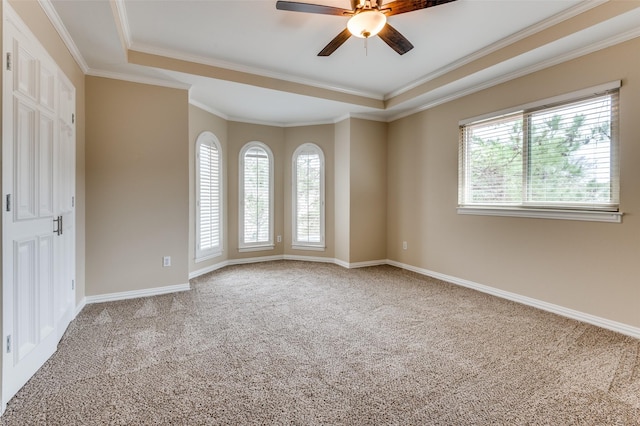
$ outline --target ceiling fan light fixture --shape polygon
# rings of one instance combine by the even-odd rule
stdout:
[[[386,15],[377,10],[364,10],[350,18],[347,24],[347,28],[352,35],[361,38],[368,38],[377,35],[382,30],[386,23],[387,19]]]

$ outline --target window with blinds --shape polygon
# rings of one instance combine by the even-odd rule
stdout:
[[[245,146],[241,152],[240,161],[240,188],[241,192],[240,197],[241,204],[240,209],[240,248],[262,248],[273,245],[273,162],[271,152],[267,146],[258,142],[251,142]]]
[[[215,136],[210,132],[204,132],[198,137],[196,145],[196,235],[196,261],[202,260],[219,255],[222,251],[222,200],[221,173],[222,169],[220,144]]]
[[[303,249],[324,248],[324,159],[322,151],[317,145],[309,143],[299,147],[293,154],[292,182],[293,232],[293,247]]]
[[[600,211],[618,212],[619,202],[619,181],[617,127],[618,119],[618,89],[601,94],[506,114],[460,125],[459,207],[486,207]]]

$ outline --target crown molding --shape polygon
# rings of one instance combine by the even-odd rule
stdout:
[[[433,100],[420,106],[390,117],[388,120],[390,122],[418,113],[434,107],[486,89],[515,79],[586,55],[624,42],[640,36],[640,27],[622,33],[596,43],[581,48],[575,49],[565,54],[535,64],[478,84],[474,84],[473,86]]]
[[[131,48],[132,41],[128,17],[124,0],[109,0],[110,6],[112,10],[114,20],[123,50],[123,52],[126,56],[127,50]]]
[[[388,100],[448,73],[449,73],[467,64],[482,58],[492,53],[558,24],[583,13],[606,2],[606,0],[588,0],[580,3],[570,8],[512,35],[451,63],[439,69],[434,71],[411,83],[385,95],[384,100]]]
[[[230,120],[229,116],[203,103],[199,101],[190,98],[189,100],[189,104],[205,111],[211,114],[228,121]]]
[[[164,87],[183,90],[190,90],[191,85],[179,82],[175,82],[149,77],[141,76],[125,73],[103,70],[93,69],[89,69],[86,74],[90,76],[113,79],[130,82]]]
[[[59,35],[77,64],[85,75],[89,69],[89,68],[86,62],[58,14],[50,0],[38,0],[41,7],[47,16],[49,20]]]
[[[224,69],[234,71],[266,77],[330,91],[368,98],[381,101],[385,99],[383,94],[357,90],[330,84],[274,71],[244,65],[226,61],[170,50],[135,42],[131,45],[130,50],[152,55],[167,57],[172,59],[200,64]]]

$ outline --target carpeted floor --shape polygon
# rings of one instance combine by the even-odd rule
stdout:
[[[192,291],[147,298],[87,306],[71,324],[56,353],[10,402],[1,420],[2,425],[204,424],[389,425],[640,425],[640,341],[568,319],[390,267],[378,267],[350,270],[327,264],[281,261],[225,268],[192,281]]]

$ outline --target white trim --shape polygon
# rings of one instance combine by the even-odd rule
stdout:
[[[620,88],[622,84],[620,79],[583,89],[540,100],[534,101],[526,104],[520,105],[494,112],[483,114],[482,115],[460,120],[458,124],[461,126],[476,122],[498,117],[521,111],[525,111],[548,105],[551,105],[564,102],[568,102],[593,95],[603,94],[608,91]]]
[[[185,83],[153,78],[149,77],[130,74],[117,72],[93,69],[89,69],[86,73],[86,75],[131,82],[135,83],[144,84],[184,90],[190,90],[191,85]]]
[[[350,268],[349,263],[340,259],[334,259],[334,263],[339,266],[349,269]]]
[[[261,251],[274,250],[276,245],[272,244],[267,244],[269,245],[250,246],[244,247],[240,247],[238,248],[238,252],[252,252]]]
[[[274,182],[275,170],[275,160],[274,155],[270,147],[266,144],[262,142],[254,140],[244,144],[240,151],[238,159],[238,171],[239,175],[238,184],[238,218],[239,222],[238,231],[238,238],[239,252],[244,252],[264,250],[272,250],[275,248],[274,237],[274,222],[275,210],[274,206],[275,194],[275,186]],[[244,242],[245,202],[245,169],[245,156],[247,152],[254,148],[262,149],[267,155],[269,166],[269,220],[268,241],[248,242]]]
[[[225,114],[205,104],[191,98],[189,100],[189,104],[205,111],[209,113],[225,120],[230,121],[230,118]]]
[[[566,210],[548,209],[516,208],[511,208],[505,207],[501,208],[485,207],[472,207],[466,206],[457,208],[457,213],[463,215],[497,216],[508,217],[540,218],[547,219],[556,219],[599,222],[622,223],[623,212]]]
[[[112,293],[90,296],[86,296],[86,304],[90,304],[122,300],[153,296],[184,291],[190,290],[190,283],[181,284],[152,288]]]
[[[365,261],[352,263],[347,264],[349,269],[354,269],[367,267],[378,266],[386,265],[388,260],[384,259],[380,259],[382,260]]]
[[[636,338],[640,338],[640,328],[635,327],[622,323],[610,320],[536,299],[484,285],[467,280],[417,267],[392,260],[386,260],[387,264],[434,278],[465,287],[498,297],[504,299],[512,301],[539,309],[572,319],[593,325],[613,331]]]
[[[606,2],[606,0],[592,0],[588,1],[584,1],[572,7],[531,26],[498,41],[486,47],[474,52],[424,76],[421,78],[386,95],[385,100],[390,99],[455,70],[463,66],[533,35],[583,13]]]
[[[407,110],[388,118],[386,122],[391,122],[435,107],[440,105],[463,97],[533,73],[589,54],[624,42],[640,36],[640,27],[636,28],[601,41],[546,60],[524,68],[519,69],[491,80],[476,84],[471,87],[457,91],[448,95],[434,99],[418,107]]]
[[[194,150],[195,154],[195,216],[194,220],[195,224],[195,261],[196,263],[222,255],[224,236],[224,215],[225,209],[224,202],[224,186],[225,182],[224,178],[225,174],[223,159],[224,158],[221,143],[215,134],[209,130],[205,130],[196,137]],[[218,219],[217,227],[218,237],[214,247],[204,250],[200,249],[201,241],[201,183],[202,179],[201,174],[201,161],[200,159],[201,147],[206,145],[213,148],[217,153],[217,175],[218,207],[217,211]]]
[[[229,262],[225,260],[225,261],[220,262],[210,266],[203,268],[197,270],[189,273],[189,280],[193,279],[197,277],[222,268],[229,266]]]
[[[231,62],[227,61],[218,60],[210,58],[162,48],[141,43],[132,42],[129,50],[152,55],[161,56],[182,61],[190,62],[258,76],[270,78],[290,83],[294,83],[345,94],[359,96],[369,99],[381,101],[385,99],[383,94],[348,88],[334,85],[324,82],[299,77],[280,72],[273,71]]]
[[[124,0],[112,0],[110,2],[114,18],[114,22],[123,48],[123,52],[126,57],[127,54],[127,50],[131,47],[132,41],[130,28]]]
[[[83,56],[62,21],[50,0],[38,0],[41,7],[47,16],[49,20],[59,35],[75,61],[85,75],[89,69],[89,68]]]
[[[326,247],[323,245],[306,245],[299,243],[295,244],[292,244],[291,249],[296,250],[321,251],[325,251]]]
[[[272,261],[283,260],[283,255],[274,255],[272,256],[265,256],[249,258],[244,258],[228,260],[228,265],[235,265],[266,262]]]
[[[86,305],[87,303],[87,298],[85,297],[83,297],[79,303],[77,305],[75,310],[74,319],[79,314]]]
[[[291,185],[291,197],[292,247],[292,249],[325,251],[325,218],[326,214],[325,197],[325,158],[324,153],[321,147],[314,143],[307,142],[299,145],[294,151],[291,158],[291,175],[290,179]],[[297,240],[298,218],[297,209],[298,205],[297,201],[298,183],[297,177],[298,169],[297,158],[305,152],[307,153],[316,154],[319,158],[320,173],[319,178],[320,202],[319,232],[320,242],[313,243]]]
[[[334,264],[337,262],[334,258],[314,256],[308,256],[294,255],[286,254],[283,256],[283,260],[302,261],[314,262],[319,263],[330,263]]]
[[[278,255],[257,257],[226,260],[215,264],[189,273],[190,280],[199,276],[228,266],[264,262],[283,260],[302,261],[320,263],[328,263],[343,267],[347,269],[351,269],[375,266],[385,265],[389,262],[385,259],[379,260],[350,263],[334,258],[327,257],[311,256],[286,254],[282,255]]]

